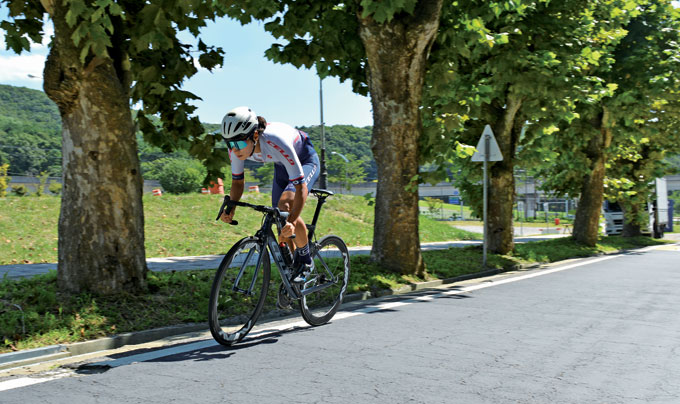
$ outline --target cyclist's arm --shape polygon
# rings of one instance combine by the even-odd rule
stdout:
[[[245,185],[245,180],[243,179],[237,180],[239,179],[232,179],[232,183],[230,191],[230,199],[233,201],[239,201],[243,193]]]
[[[241,179],[232,179],[231,189],[229,193],[231,201],[236,201],[240,200],[244,190],[245,184],[245,180]],[[235,206],[231,208],[230,214],[223,212],[222,217],[221,215],[221,220],[226,223],[231,223],[233,219],[236,207]]]

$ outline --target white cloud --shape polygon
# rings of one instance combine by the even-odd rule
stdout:
[[[0,55],[0,82],[24,80],[28,79],[30,75],[38,77],[42,77],[46,56],[44,55],[29,54],[25,55]]]

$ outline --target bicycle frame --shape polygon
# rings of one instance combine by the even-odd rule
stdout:
[[[288,212],[282,212],[277,208],[255,205],[237,201],[231,201],[227,194],[216,220],[220,218],[224,209],[228,206],[227,213],[234,206],[249,207],[266,214],[262,226],[254,235],[261,250],[268,249],[271,256],[277,267],[285,289],[291,297],[298,299],[303,296],[326,288],[337,282],[337,278],[329,271],[323,259],[319,254],[319,258],[331,281],[300,291],[290,283],[291,268],[285,262],[276,236],[272,230],[272,225],[276,225],[278,233],[288,216]],[[244,261],[235,280],[232,290],[238,292],[251,295],[261,267],[264,254],[260,254],[256,265],[255,274],[247,290],[237,287],[254,252],[252,249]],[[317,221],[322,207],[330,193],[319,190],[310,191],[319,199],[313,217],[312,223],[307,225],[308,237],[311,247]],[[238,221],[232,221],[231,225],[237,225]]]

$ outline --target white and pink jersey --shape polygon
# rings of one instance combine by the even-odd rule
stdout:
[[[255,153],[247,159],[253,161],[265,163],[272,162],[284,166],[288,175],[289,181],[296,183],[302,179],[304,175],[301,161],[305,161],[309,152],[307,145],[307,134],[285,123],[272,122],[267,125],[265,130],[259,137],[259,144],[261,149],[261,153]],[[231,162],[232,178],[237,180],[244,179],[244,162],[233,155],[230,148],[229,153]]]

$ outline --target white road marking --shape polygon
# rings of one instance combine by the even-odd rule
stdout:
[[[71,374],[64,374],[60,375],[47,377],[24,377],[8,380],[0,383],[0,391],[4,391],[28,386],[62,378],[69,376]]]

